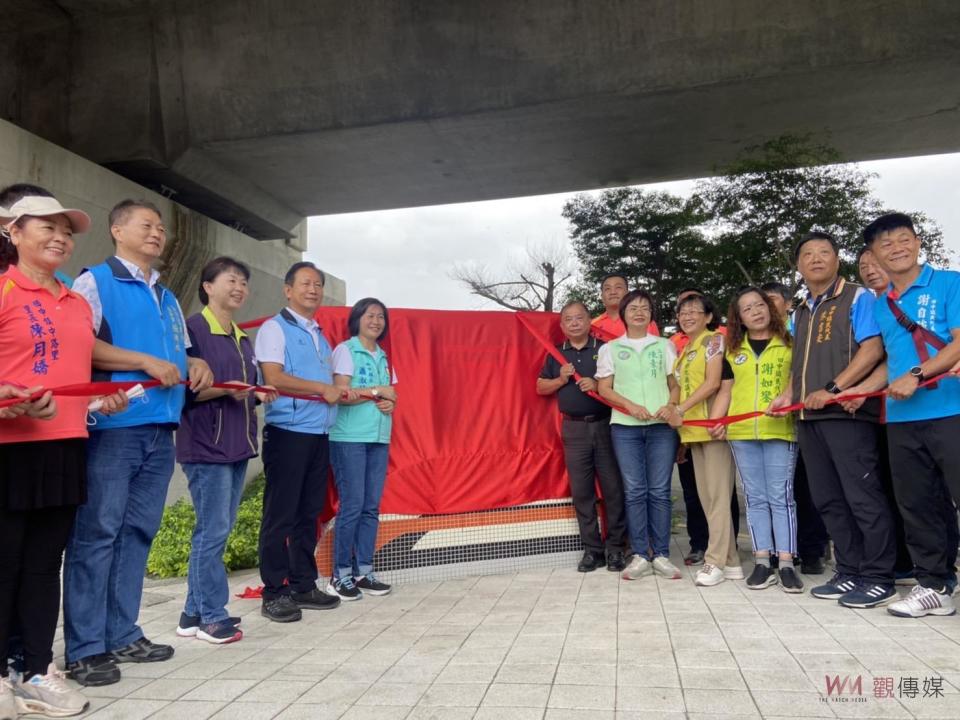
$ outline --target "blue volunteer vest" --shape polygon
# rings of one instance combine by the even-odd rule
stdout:
[[[336,422],[330,432],[330,439],[334,441],[349,442],[389,443],[392,429],[392,418],[379,411],[374,402],[363,402],[356,405],[344,405],[339,407]],[[354,369],[350,387],[358,389],[390,385],[390,373],[386,355],[379,345],[373,355],[362,346],[358,337],[354,336],[345,343],[351,353]]]
[[[144,282],[134,279],[125,266],[114,256],[101,264],[88,269],[95,279],[102,308],[102,318],[98,338],[123,349],[145,353],[173,363],[179,368],[182,377],[187,378],[186,331],[178,303],[172,292],[158,283],[152,290]],[[155,388],[148,390],[144,397],[132,400],[127,411],[113,415],[94,414],[96,423],[90,430],[95,431],[152,424],[178,424],[185,398],[185,386],[178,385],[171,388]],[[95,379],[117,381],[142,381],[151,379],[147,374],[139,371],[95,373]],[[152,292],[159,300],[159,304],[152,296]]]
[[[283,331],[285,340],[283,372],[301,379],[329,384],[333,383],[330,346],[321,333],[318,351],[310,332],[301,326],[293,315],[285,309],[273,318]],[[281,397],[268,405],[264,415],[266,423],[287,430],[310,434],[328,434],[337,416],[337,406],[331,406],[323,402],[285,397]]]

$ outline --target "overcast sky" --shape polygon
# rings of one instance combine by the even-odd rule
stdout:
[[[472,295],[448,275],[454,264],[474,261],[495,270],[523,257],[527,243],[568,243],[568,225],[561,215],[562,204],[575,192],[504,200],[316,217],[310,219],[308,259],[346,281],[348,305],[365,296],[378,297],[391,307],[446,309],[491,309],[497,307]],[[954,266],[960,264],[960,153],[861,163],[860,168],[879,174],[873,187],[885,206],[909,211],[922,210],[941,224],[947,246],[955,253]],[[644,186],[686,195],[693,191],[693,180]]]

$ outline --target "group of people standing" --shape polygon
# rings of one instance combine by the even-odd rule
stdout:
[[[652,574],[678,580],[682,574],[670,560],[671,486],[674,463],[691,458],[697,510],[706,518],[706,547],[692,546],[686,564],[700,565],[694,583],[706,587],[744,578],[736,541],[736,475],[742,478],[754,564],[745,586],[757,590],[777,585],[787,593],[804,591],[795,561],[801,555],[805,574],[821,574],[827,535],[833,542],[837,571],[810,594],[854,609],[886,605],[890,614],[906,617],[953,614],[958,539],[956,502],[960,497],[960,449],[949,441],[960,421],[960,380],[934,377],[960,369],[960,274],[920,263],[921,242],[908,215],[893,213],[878,218],[863,231],[864,246],[857,261],[867,288],[841,278],[838,245],[829,233],[810,232],[796,243],[795,258],[806,292],[790,314],[791,292],[778,283],[740,288],[726,310],[726,327],[714,302],[695,287],[680,292],[676,306],[679,332],[668,340],[656,335],[653,297],[643,289],[631,290],[620,274],[606,277],[600,290],[607,312],[592,322],[583,303],[571,302],[560,311],[565,342],[557,347],[566,364],[548,356],[536,385],[540,395],[558,394],[564,450],[584,553],[577,569],[586,573],[604,565],[631,581]],[[596,506],[595,478],[601,488],[607,536],[601,537]],[[895,582],[916,582],[907,597],[898,597]],[[800,515],[807,491],[817,512]],[[797,543],[806,522],[807,547]],[[793,483],[802,469],[804,488]],[[688,523],[693,518],[687,487]]]
[[[59,613],[62,568],[66,671],[81,686],[107,685],[121,680],[120,664],[165,661],[175,648],[148,640],[138,622],[147,555],[160,524],[175,460],[184,468],[197,516],[190,554],[187,597],[176,633],[220,645],[241,640],[240,618],[227,615],[228,587],[222,557],[244,486],[248,462],[258,451],[257,404],[266,403],[263,449],[266,480],[260,546],[264,617],[281,622],[300,620],[301,609],[321,609],[391,591],[373,572],[373,552],[397,390],[380,341],[388,332],[388,312],[382,302],[368,297],[352,307],[348,323],[351,338],[332,350],[313,318],[323,296],[324,274],[310,262],[295,263],[283,280],[287,306],[263,325],[254,345],[234,320],[249,296],[250,268],[234,258],[218,257],[202,268],[198,290],[202,311],[186,319],[174,294],[160,283],[156,267],[167,241],[160,210],[147,200],[123,200],[109,212],[109,230],[116,252],[102,263],[84,270],[69,288],[59,271],[92,221],[83,210],[64,208],[49,191],[35,185],[17,184],[0,190],[0,667],[0,720],[16,718],[19,711],[61,717],[81,713],[89,704],[53,662],[53,642]],[[331,459],[341,502],[335,528],[335,571],[325,593],[319,589],[314,549]],[[98,381],[152,382],[142,394],[120,390],[102,397],[53,396],[49,389]],[[7,658],[14,653],[23,660],[19,674],[11,674]]]

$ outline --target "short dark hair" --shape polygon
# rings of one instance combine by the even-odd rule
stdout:
[[[371,306],[375,305],[379,306],[383,310],[384,318],[384,328],[377,340],[387,337],[389,329],[389,316],[387,308],[384,303],[375,298],[369,297],[360,300],[355,303],[350,312],[348,319],[348,331],[351,337],[355,336],[359,334],[359,323],[361,318]]]
[[[0,190],[0,207],[7,209],[24,197],[31,196],[54,197],[51,192],[39,186],[26,183],[15,183]],[[5,272],[9,266],[17,264],[19,258],[16,246],[12,242],[5,231],[0,234],[0,272]],[[22,223],[18,220],[18,225],[22,227]]]
[[[620,301],[618,312],[621,321],[626,327],[625,314],[625,309],[630,303],[638,299],[644,299],[648,301],[651,309],[651,321],[656,322],[656,305],[652,296],[647,290],[641,289],[635,289],[627,293]]]
[[[677,307],[678,315],[683,307],[694,302],[700,303],[705,313],[710,314],[712,319],[707,324],[707,329],[712,331],[719,327],[721,319],[717,306],[710,298],[702,294],[693,294],[683,300]]]
[[[776,281],[773,281],[762,284],[759,289],[765,294],[774,293],[778,294],[788,303],[792,301],[793,297],[788,287],[783,283]]]
[[[577,300],[571,300],[563,305],[560,309],[559,314],[563,314],[565,311],[573,306],[581,306],[589,318],[589,310],[584,302]]]
[[[603,283],[612,278],[619,278],[623,280],[625,284],[629,285],[629,280],[625,274],[621,272],[612,272],[603,276],[600,280],[600,286],[602,287]]]
[[[202,304],[207,305],[209,302],[209,297],[203,286],[207,282],[213,282],[223,273],[231,270],[235,270],[242,274],[246,280],[250,280],[250,270],[247,265],[233,258],[226,256],[222,256],[212,260],[205,265],[201,272],[198,293],[199,298]]]
[[[677,292],[677,305],[679,308],[679,298],[685,294],[690,293],[703,296],[705,294],[703,290],[697,287],[686,287]]]
[[[128,221],[132,212],[137,209],[145,209],[155,212],[162,220],[162,213],[158,207],[153,203],[144,199],[128,199],[121,200],[111,210],[108,217],[108,226],[111,240],[116,246],[116,239],[113,235],[112,228],[117,225],[123,225]]]
[[[872,252],[872,248],[868,245],[864,245],[859,249],[857,253],[855,262],[859,265],[860,262],[864,254],[868,252]]]
[[[288,286],[292,287],[295,280],[295,277],[298,271],[305,268],[313,270],[319,274],[323,285],[326,285],[326,278],[324,273],[313,262],[307,261],[301,261],[291,265],[284,277],[284,284]]]
[[[832,234],[821,231],[812,231],[805,234],[799,239],[794,248],[794,256],[795,262],[799,257],[801,248],[807,243],[811,241],[828,241],[836,254],[839,255],[839,247],[836,239]]]
[[[911,217],[903,213],[894,212],[885,214],[877,218],[868,225],[863,232],[863,237],[864,243],[867,249],[872,245],[879,235],[901,228],[905,228],[916,234],[915,226]]]

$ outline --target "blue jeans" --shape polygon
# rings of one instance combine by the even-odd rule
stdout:
[[[642,426],[611,424],[613,447],[624,484],[624,501],[627,526],[633,552],[642,556],[648,556],[648,548],[652,548],[654,557],[669,557],[672,500],[671,495],[672,470],[676,459],[679,442],[677,432],[665,424],[660,423]]]
[[[248,460],[233,463],[183,463],[182,467],[187,476],[191,495],[196,513],[196,524],[193,532],[188,570],[188,585],[184,613],[193,617],[199,617],[202,624],[221,622],[228,617],[226,606],[229,599],[228,581],[222,559],[227,539],[235,521],[243,489]]]
[[[64,628],[67,662],[125,647],[145,635],[137,624],[147,558],[152,541],[160,525],[168,487],[174,468],[175,456],[173,430],[156,424],[91,432],[87,448],[87,502],[79,508],[66,553],[64,576]]]
[[[780,440],[735,440],[729,442],[735,462],[743,483],[747,507],[746,513],[754,551],[797,554],[797,516],[794,495],[793,482],[797,453],[797,443]]]
[[[385,482],[389,450],[389,444],[378,443],[348,442],[330,441],[332,465],[339,498],[339,508],[334,527],[334,574],[336,578],[368,575],[373,569],[373,559],[379,522],[379,509]]]

